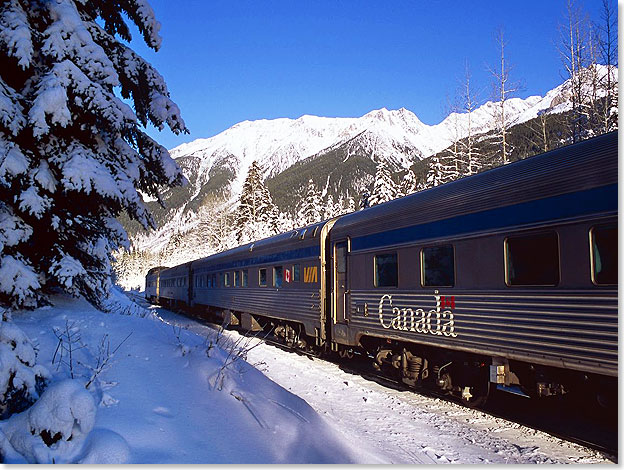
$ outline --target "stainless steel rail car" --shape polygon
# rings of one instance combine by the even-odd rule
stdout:
[[[159,295],[159,288],[160,272],[169,268],[162,266],[158,266],[160,267],[151,268],[148,272],[146,276],[145,291],[145,296],[147,300],[154,301],[158,301]]]
[[[227,316],[226,320],[233,324],[241,323],[249,328],[263,328],[269,320],[278,336],[282,336],[290,344],[303,346],[308,343],[322,344],[324,330],[321,326],[321,252],[322,240],[326,238],[325,223],[318,223],[313,225],[252,243],[193,262],[191,268],[192,274],[189,306],[195,313],[215,311]]]
[[[158,301],[168,306],[184,308],[189,305],[190,278],[191,270],[190,272],[191,263],[188,262],[181,265],[161,270],[158,274],[158,288],[159,290]]]
[[[579,389],[599,393],[601,401],[617,396],[618,337],[617,280],[617,185],[618,163],[617,133],[611,133],[302,229],[266,239],[161,272],[158,299],[168,303],[176,302],[196,312],[221,311],[249,327],[265,327],[269,321],[292,344],[312,344],[347,356],[358,350],[374,357],[378,367],[400,377],[407,384],[432,383],[462,398],[468,404],[481,404],[493,386],[533,396],[555,395]],[[186,277],[189,284],[175,289],[163,288],[163,280]],[[294,281],[295,266],[299,266],[299,281]]]
[[[330,231],[332,318],[329,333],[334,349],[363,347],[375,356],[379,366],[393,369],[409,384],[428,378],[471,403],[486,396],[491,382],[503,387],[523,386],[521,392],[536,395],[559,394],[582,386],[615,391],[618,362],[617,228],[617,133],[613,133],[534,157],[339,218]]]

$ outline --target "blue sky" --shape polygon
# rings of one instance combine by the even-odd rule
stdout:
[[[507,42],[506,54],[512,66],[512,79],[522,82],[523,88],[516,96],[542,95],[563,81],[563,71],[557,48],[559,40],[558,24],[564,21],[566,0],[485,1],[331,0],[302,1],[262,0],[149,0],[161,25],[162,46],[158,54],[147,48],[137,33],[132,43],[133,48],[155,66],[164,77],[174,100],[179,106],[191,135],[178,136],[150,129],[149,133],[168,148],[199,138],[210,137],[241,121],[284,117],[295,118],[305,114],[335,117],[356,117],[378,108],[396,109],[404,107],[412,111],[426,124],[436,124],[446,116],[448,99],[453,98],[464,74],[465,62],[469,63],[475,88],[483,102],[491,97],[491,76],[487,69],[499,60],[494,34],[502,26]],[[601,0],[585,0],[581,5],[593,21],[600,21]]]

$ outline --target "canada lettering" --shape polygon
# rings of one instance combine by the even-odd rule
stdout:
[[[457,333],[455,332],[454,315],[451,310],[442,310],[442,305],[441,298],[436,292],[435,296],[436,302],[436,308],[426,311],[421,308],[415,310],[411,308],[401,308],[393,306],[392,296],[388,294],[383,295],[379,302],[378,311],[379,321],[383,328],[414,332],[451,337],[457,337]],[[451,303],[445,302],[445,307]],[[454,299],[452,305],[454,306]]]

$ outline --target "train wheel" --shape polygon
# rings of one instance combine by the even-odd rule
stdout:
[[[495,389],[490,387],[488,362],[480,360],[474,361],[467,361],[449,371],[452,375],[452,391],[455,396],[460,398],[461,402],[466,406],[473,408],[480,408],[484,406],[491,393]]]

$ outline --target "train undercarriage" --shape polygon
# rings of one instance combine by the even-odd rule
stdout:
[[[484,406],[489,397],[497,390],[536,399],[557,397],[567,400],[573,400],[584,406],[594,403],[607,412],[617,407],[617,379],[573,370],[545,366],[475,354],[376,338],[364,337],[361,341],[361,345],[368,355],[374,358],[374,365],[377,370],[411,387],[424,387],[441,391],[458,399],[467,406],[478,408]]]

